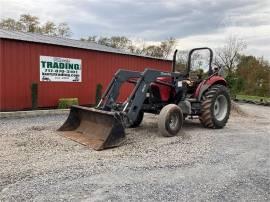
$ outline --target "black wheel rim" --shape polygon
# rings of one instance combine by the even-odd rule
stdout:
[[[169,126],[171,130],[176,130],[178,128],[179,122],[179,115],[177,113],[173,113],[170,117],[169,122]]]

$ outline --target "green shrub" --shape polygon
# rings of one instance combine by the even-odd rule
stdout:
[[[62,98],[58,100],[58,108],[60,109],[64,109],[68,108],[72,105],[79,105],[79,103],[78,98]]]
[[[38,107],[38,84],[36,83],[32,83],[31,86],[31,97],[32,105],[32,109],[37,109]]]
[[[101,84],[97,84],[96,89],[96,105],[97,105],[101,98],[102,94],[102,85]]]
[[[237,94],[238,94],[244,90],[245,82],[243,78],[242,77],[238,77],[234,75],[230,75],[226,77],[226,81],[228,82],[229,90],[230,88],[230,93],[233,98],[235,98]]]

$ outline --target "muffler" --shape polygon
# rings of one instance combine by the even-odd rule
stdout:
[[[77,106],[71,106],[70,113],[67,119],[63,125],[57,131],[64,131],[63,136],[70,139],[80,143],[81,144],[88,146],[96,150],[102,150],[108,148],[119,146],[123,142],[125,138],[125,132],[124,127],[122,124],[120,114],[116,112],[110,112],[87,107]]]

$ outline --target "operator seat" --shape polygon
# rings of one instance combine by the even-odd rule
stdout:
[[[194,71],[190,71],[188,79],[186,80],[185,81],[187,89],[187,94],[193,94],[195,92],[198,85],[201,81],[202,80],[200,75],[198,75],[198,72]]]

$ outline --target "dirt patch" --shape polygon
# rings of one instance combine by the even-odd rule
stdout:
[[[10,119],[1,121],[0,142],[0,201],[83,201],[181,201],[269,201],[270,195],[267,189],[269,174],[269,163],[270,113],[267,107],[246,104],[237,106],[233,110],[230,118],[225,128],[220,130],[215,130],[203,128],[198,119],[192,120],[185,120],[182,131],[176,137],[164,138],[157,131],[157,115],[146,114],[140,127],[126,130],[127,140],[122,146],[98,152],[61,136],[56,130],[67,119],[66,115],[18,119]],[[249,116],[242,115],[246,112]]]
[[[232,115],[249,116],[248,115],[242,108],[241,108],[239,104],[233,101],[231,101],[231,111]]]

